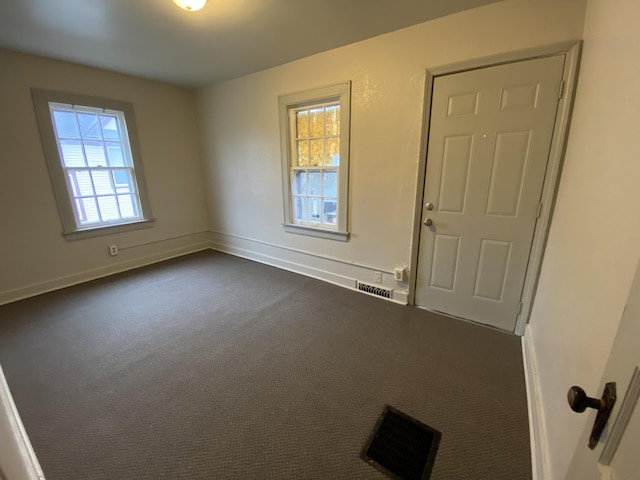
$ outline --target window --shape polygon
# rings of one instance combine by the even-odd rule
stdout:
[[[68,239],[81,238],[149,226],[151,219],[135,132],[132,105],[127,103],[39,90],[33,90],[34,101],[46,158],[63,226],[63,232]]]
[[[286,231],[345,241],[348,240],[347,219],[350,110],[350,82],[300,93],[279,97],[283,160],[283,186],[285,194],[285,218],[284,227]]]

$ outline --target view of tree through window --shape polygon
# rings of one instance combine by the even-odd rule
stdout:
[[[284,199],[284,220],[283,228],[287,232],[340,241],[349,241],[348,222],[349,151],[350,131],[350,102],[351,82],[346,82],[279,96],[282,160],[282,175]]]
[[[294,152],[295,161],[292,167],[292,179],[293,205],[295,222],[301,224],[321,224],[325,226],[333,227],[337,225],[337,191],[340,160],[340,103],[333,102],[292,110],[293,123],[295,127]]]

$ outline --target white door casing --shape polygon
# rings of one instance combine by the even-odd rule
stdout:
[[[423,205],[432,204],[433,210],[422,209],[422,222],[430,218],[432,226],[421,226],[416,278],[415,304],[431,309],[513,332],[518,313],[554,128],[565,58],[563,54],[436,77],[434,81]]]

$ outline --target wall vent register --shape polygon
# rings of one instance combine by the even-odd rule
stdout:
[[[385,298],[391,298],[392,290],[364,283],[357,282],[357,290],[362,291],[367,293]]]

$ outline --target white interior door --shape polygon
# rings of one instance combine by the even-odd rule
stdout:
[[[606,382],[617,382],[617,400],[603,436],[594,450],[587,449],[587,444],[596,414],[592,409],[586,418],[585,430],[573,457],[567,480],[640,480],[640,459],[637,455],[640,451],[640,406],[637,401],[640,391],[640,381],[635,382],[633,388],[629,388],[635,369],[640,367],[640,263],[638,263],[635,276],[611,353],[603,376],[603,380],[597,392],[585,392],[593,397],[599,397]],[[602,457],[603,451],[610,461]],[[598,464],[604,460],[606,465]]]
[[[557,55],[437,77],[434,81],[424,196],[414,303],[427,308],[511,331],[515,327],[539,206],[559,98],[565,56]]]

